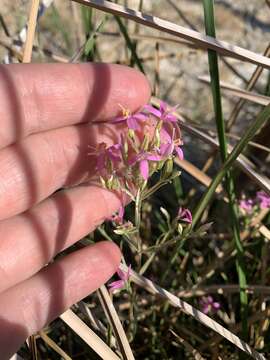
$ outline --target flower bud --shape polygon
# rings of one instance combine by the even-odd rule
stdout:
[[[162,172],[162,179],[166,179],[170,177],[172,175],[173,169],[173,162],[172,158],[170,158],[165,162]]]

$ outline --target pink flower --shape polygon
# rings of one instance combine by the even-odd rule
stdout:
[[[117,273],[120,279],[120,280],[115,281],[109,284],[108,283],[108,287],[110,288],[110,291],[114,291],[115,290],[124,288],[130,277],[131,273],[131,265],[129,265],[127,272],[122,271],[120,268],[118,268]]]
[[[160,100],[159,109],[157,109],[151,105],[146,105],[144,108],[145,111],[152,114],[153,115],[159,119],[165,122],[170,122],[174,123],[177,122],[177,117],[172,113],[177,109],[178,105],[169,109],[169,108],[168,104]]]
[[[124,212],[124,208],[125,207],[121,206],[118,211],[118,212],[114,214],[109,218],[107,219],[109,220],[114,222],[114,223],[118,225],[122,225],[123,223]]]
[[[169,136],[168,141],[169,142],[163,143],[161,144],[159,149],[158,150],[159,154],[163,157],[167,157],[174,154],[178,156],[179,160],[183,160],[184,159],[184,155],[182,150],[180,146],[179,145],[183,143],[178,139],[174,141],[172,137]]]
[[[261,209],[265,209],[270,208],[270,197],[267,193],[263,191],[259,191],[258,193],[257,191],[256,198],[258,201]]]
[[[190,224],[192,223],[192,215],[189,209],[180,207],[178,212],[177,219]]]
[[[219,302],[214,302],[214,300],[211,295],[206,297],[203,297],[200,301],[200,303],[201,309],[204,314],[207,314],[211,312],[216,312],[221,306]]]
[[[88,154],[96,157],[96,168],[98,172],[102,172],[106,168],[108,160],[109,162],[110,160],[115,167],[122,160],[121,157],[121,145],[119,144],[115,144],[107,148],[107,144],[103,142],[99,144],[90,152]]]
[[[240,200],[239,204],[240,208],[248,213],[251,213],[253,208],[253,200],[249,199],[245,200],[244,199]]]
[[[144,114],[140,112],[133,114],[131,114],[130,110],[126,109],[122,107],[122,116],[116,118],[111,121],[114,123],[119,123],[126,122],[129,129],[138,130],[140,129],[139,123],[142,121],[145,121],[147,118],[148,117]]]
[[[149,176],[149,166],[148,161],[152,161],[156,162],[158,161],[162,161],[163,159],[161,156],[154,153],[147,152],[143,151],[140,152],[140,153],[132,157],[128,162],[130,166],[133,166],[137,161],[139,164],[139,169],[142,176],[145,180],[148,180]]]

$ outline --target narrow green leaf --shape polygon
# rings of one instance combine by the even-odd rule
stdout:
[[[238,220],[238,209],[236,201],[234,181],[231,171],[228,171],[225,177],[225,187],[227,191],[229,199],[229,209],[234,242],[237,252],[236,268],[238,275],[238,279],[240,287],[240,293],[241,313],[243,337],[247,340],[248,334],[247,313],[248,299],[247,294],[244,290],[247,284],[246,275],[246,270],[244,264],[244,250],[241,242],[239,221]],[[209,69],[211,81],[211,86],[214,110],[219,142],[222,162],[225,162],[227,155],[227,142],[225,132],[225,125],[223,116],[222,105],[219,76],[218,59],[216,52],[212,50],[208,50],[208,55]],[[215,30],[214,7],[213,0],[203,0],[206,34],[215,38],[216,34]]]
[[[126,42],[126,44],[129,49],[131,53],[132,58],[134,63],[137,65],[141,72],[145,73],[142,63],[137,54],[136,47],[134,43],[132,41],[129,36],[126,28],[119,16],[115,16],[115,18],[118,24],[120,30]]]
[[[85,45],[84,50],[84,54],[87,56],[89,56],[93,49],[95,45],[96,39],[98,34],[102,29],[107,19],[106,15],[99,24],[94,32],[93,31],[91,35],[88,39]]]

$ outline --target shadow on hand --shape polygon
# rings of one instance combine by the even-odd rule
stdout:
[[[67,197],[63,194],[61,201],[57,202],[57,215],[59,218],[58,229],[55,239],[49,239],[47,234],[38,218],[30,214],[30,220],[39,240],[39,245],[46,260],[51,259],[52,253],[47,244],[52,241],[55,242],[55,248],[53,252],[57,252],[64,247],[70,228],[71,220],[77,215],[72,212],[72,207]],[[94,89],[89,99],[87,108],[82,120],[86,122],[98,116],[107,100],[111,84],[111,76],[109,67],[105,64],[100,64],[95,67],[94,75],[95,79]],[[17,85],[11,77],[5,66],[0,69],[0,76],[1,80],[5,85],[6,91],[10,99],[10,110],[13,115],[14,130],[14,137],[21,140],[24,136],[24,116],[22,107],[17,92]],[[64,296],[65,280],[61,271],[61,267],[58,267],[54,279],[47,284],[49,293],[53,293],[56,295],[51,297],[51,302],[46,319],[46,323],[52,321],[59,311],[62,311],[65,305]],[[75,183],[80,181],[82,163],[82,157],[87,164],[87,153],[89,144],[96,144],[97,140],[89,124],[89,131],[84,133],[80,131],[80,147],[77,161],[71,170],[68,177],[67,183]],[[30,157],[18,143],[16,145],[16,151],[28,182],[29,200],[29,207],[37,202],[38,186],[32,166]],[[17,324],[0,319],[0,327],[4,332],[1,343],[8,344],[18,340],[17,346],[27,338],[27,325],[20,325],[21,321]],[[104,133],[108,136],[114,136],[109,128],[105,124],[101,124],[99,131]],[[34,309],[35,313],[43,310],[41,309]]]

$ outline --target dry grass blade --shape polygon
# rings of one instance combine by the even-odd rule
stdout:
[[[32,51],[34,38],[36,26],[38,12],[39,6],[39,0],[32,0],[27,30],[27,34],[26,41],[24,49],[23,58],[23,63],[27,63],[31,62]]]
[[[24,360],[20,355],[16,354],[15,354],[8,360]]]
[[[37,347],[36,340],[36,335],[31,335],[28,339],[29,348],[31,355],[31,359],[33,360],[37,360],[39,359]]]
[[[245,99],[240,99],[236,104],[233,109],[229,117],[228,116],[227,130],[231,129],[231,128],[235,123],[239,114],[245,103]],[[248,81],[246,90],[249,91],[253,90],[258,80],[262,73],[264,67],[258,66],[253,73],[249,81]],[[270,43],[265,50],[263,54],[264,56],[269,57],[270,55]]]
[[[235,164],[239,166],[246,174],[248,176],[261,188],[269,194],[270,194],[270,180],[265,176],[260,174],[256,171],[255,167],[244,155],[240,155],[235,161]],[[184,117],[180,113],[175,112],[175,116],[176,115],[182,128],[183,129],[190,134],[191,134],[203,141],[207,143],[217,149],[219,145],[217,140],[211,136],[193,126],[188,124]],[[160,103],[160,99],[152,98],[151,103],[156,106]],[[229,154],[232,148],[233,147],[228,146]]]
[[[57,353],[65,360],[72,360],[72,358],[65,353],[44,331],[40,331],[39,334],[40,336],[46,344],[50,347]]]
[[[269,153],[270,153],[270,148],[261,144],[260,144],[256,142],[251,141],[247,144],[250,146],[260,149]],[[230,133],[226,133],[227,137],[238,140],[239,141],[241,137],[237,135]]]
[[[229,284],[225,285],[213,285],[201,287],[195,288],[197,289],[185,290],[181,291],[177,294],[179,297],[183,297],[188,298],[196,296],[197,297],[203,296],[210,293],[226,294],[231,293],[235,293],[239,292],[240,288],[239,285],[232,284]],[[270,288],[269,286],[257,285],[249,285],[245,288],[248,293],[252,293],[261,294],[265,296],[270,295]]]
[[[250,92],[251,91],[243,90],[241,89],[228,83],[221,81],[220,82],[221,89],[222,88],[226,90],[233,95],[234,95],[240,98],[253,102],[261,105],[266,106],[270,103],[270,97]],[[206,76],[202,76],[198,77],[199,80],[210,85],[210,78]]]
[[[269,307],[264,310],[265,311],[255,313],[254,315],[248,318],[248,324],[250,325],[262,319],[269,319],[270,315],[270,309]],[[206,349],[210,346],[212,347],[212,346],[216,345],[223,340],[221,336],[217,334],[211,339],[207,341],[203,344],[200,347],[200,351],[204,351]],[[238,333],[241,329],[241,325],[239,322],[230,329],[236,333]]]
[[[222,55],[230,57],[238,58],[238,59],[260,65],[266,68],[270,68],[270,59],[268,58],[253,52],[227,43],[205,35],[196,31],[188,29],[170,22],[151,15],[144,14],[138,11],[104,0],[73,0],[73,1],[116,15],[127,18],[131,20],[144,25],[178,37],[183,38],[194,43],[199,47],[206,49],[211,49]]]
[[[270,180],[263,175],[259,174],[256,170],[254,165],[243,155],[241,155],[236,159],[235,163],[260,187],[270,195]],[[218,142],[211,136],[204,133],[203,131],[199,130],[192,126],[187,124],[183,118],[179,116],[179,121],[183,129],[189,133],[195,136],[218,149]],[[229,153],[233,149],[229,145]]]
[[[131,278],[135,283],[151,293],[156,294],[169,301],[172,305],[177,307],[184,311],[187,314],[195,318],[195,319],[219,334],[225,338],[240,349],[251,356],[257,360],[266,360],[264,356],[253,349],[249,345],[243,341],[238,337],[209,317],[186,302],[182,300],[165,289],[160,287],[150,280],[145,277],[140,275],[132,270],[131,274]],[[128,268],[122,264],[120,266],[122,270],[126,272]]]
[[[105,286],[102,286],[98,291],[98,295],[103,308],[108,319],[112,327],[120,348],[124,359],[127,360],[134,360],[134,357],[127,338],[124,330],[122,326],[121,322],[115,309],[113,303],[107,290]]]
[[[174,160],[176,164],[187,172],[193,177],[199,181],[199,182],[207,187],[209,186],[212,180],[211,178],[197,167],[192,164],[188,161],[184,159],[180,161],[178,158],[174,158],[176,159]],[[223,192],[223,189],[221,185],[219,185],[216,190],[216,194],[217,192],[218,194]],[[225,201],[228,201],[228,199],[226,198],[227,200]]]
[[[110,349],[106,343],[102,340],[82,321],[73,311],[69,309],[59,317],[78,335],[81,339],[87,343],[101,358],[105,360],[120,360],[120,358]]]
[[[195,349],[185,340],[177,334],[172,330],[170,328],[170,331],[176,338],[180,343],[184,345],[184,346],[187,350],[187,351],[193,355],[195,360],[204,360],[204,359],[199,352]]]

